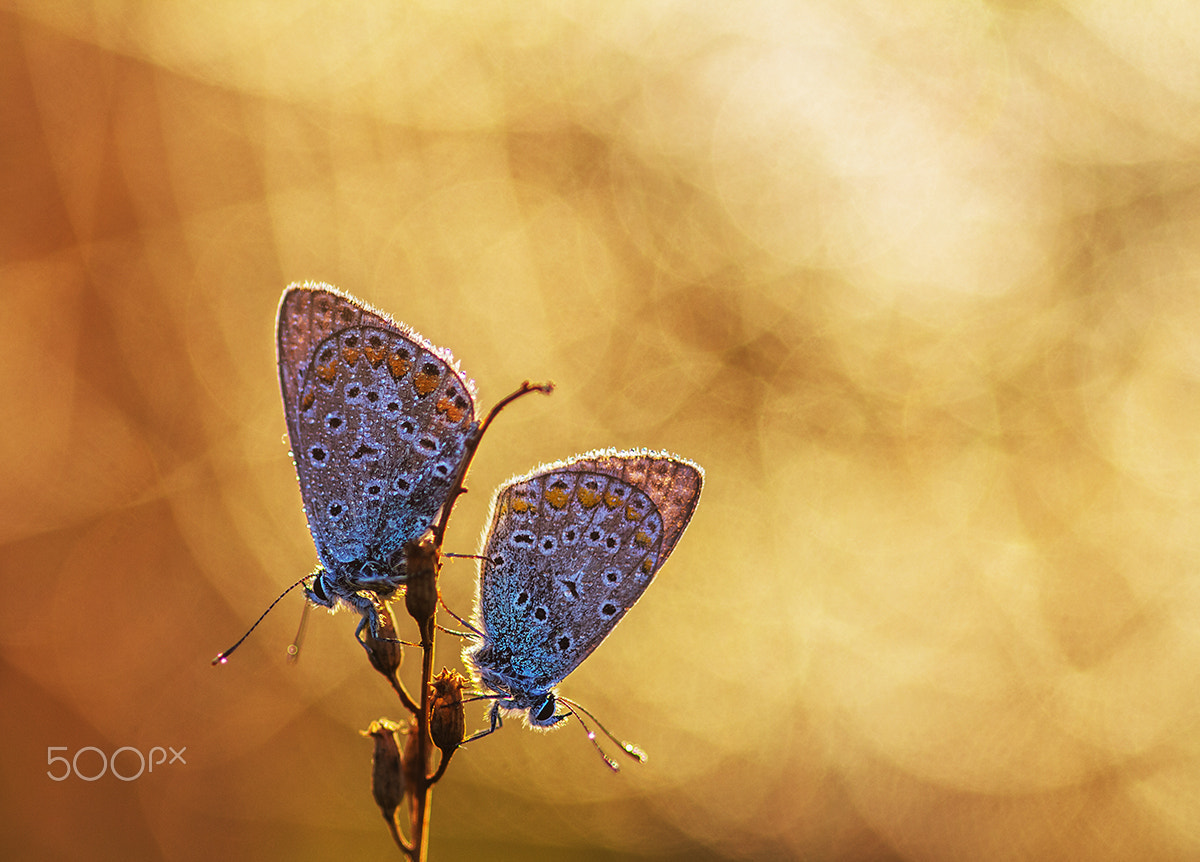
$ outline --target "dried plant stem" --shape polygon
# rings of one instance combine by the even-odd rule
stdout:
[[[432,783],[424,766],[420,772],[422,780],[411,790],[415,804],[412,827],[413,858],[419,862],[425,862],[427,856],[429,819],[431,810]],[[419,735],[417,740],[418,762],[424,765],[430,761],[432,742],[429,731],[429,714],[434,649],[433,638],[429,637],[428,643],[422,643],[423,658],[422,667],[421,707],[417,715],[417,731]]]
[[[407,857],[412,858],[413,854],[413,847],[404,838],[399,831],[395,820],[395,816],[389,818],[385,818],[391,835],[396,844]]]
[[[402,683],[396,675],[389,675],[389,682],[397,694],[403,706],[415,715],[419,712],[420,708],[414,701]]]
[[[450,512],[464,490],[463,481],[484,432],[506,405],[531,392],[551,393],[554,385],[526,383],[494,406],[470,441],[452,492],[437,522],[420,538],[406,545],[405,607],[418,625],[421,637],[422,663],[419,706],[398,677],[402,653],[389,608],[380,617],[382,639],[368,633],[364,641],[372,666],[387,677],[404,707],[413,713],[403,756],[395,755],[410,813],[409,840],[402,835],[396,820],[402,804],[389,809],[381,802],[394,841],[408,859],[418,862],[427,861],[433,785],[443,776],[451,755],[462,739],[462,677],[448,670],[434,679],[436,612],[439,599],[437,580],[441,562],[441,547]],[[438,768],[432,775],[428,772],[435,743],[431,730],[431,715],[437,709],[437,745],[441,752]],[[434,696],[435,682],[438,690],[436,703]]]
[[[450,759],[449,755],[443,754],[440,759],[439,765],[436,771],[429,779],[429,783],[430,787],[438,781],[443,776]]]

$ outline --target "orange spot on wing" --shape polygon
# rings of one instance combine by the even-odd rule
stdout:
[[[465,414],[466,410],[466,403],[460,398],[447,394],[438,401],[436,408],[438,412],[444,414],[452,424],[456,424],[461,421]]]
[[[634,541],[637,546],[644,549],[648,549],[651,546],[652,542],[651,538],[643,531],[639,529],[634,537]]]
[[[325,364],[316,366],[315,371],[318,378],[327,383],[331,383],[335,379],[337,372],[337,358]]]
[[[369,343],[363,350],[368,360],[373,367],[378,367],[388,354],[387,348],[382,343],[378,346],[371,346]]]
[[[398,381],[405,376],[412,363],[411,355],[406,352],[402,353],[398,351],[389,354],[387,358],[388,367],[394,379]]]
[[[648,575],[653,573],[655,560],[651,556],[647,556],[642,562],[640,567],[643,572]]]
[[[431,374],[424,371],[419,371],[414,377],[413,385],[418,394],[422,396],[427,395],[436,389],[440,378],[436,373]]]
[[[528,512],[533,508],[533,504],[525,499],[519,498],[513,500],[511,506],[513,513],[522,514]]]
[[[593,508],[601,501],[601,495],[597,489],[593,488],[589,488],[581,484],[576,491],[576,495],[581,504],[587,509]]]
[[[342,351],[342,356],[349,366],[355,366],[360,354],[360,349],[346,346],[343,346]]]
[[[547,489],[544,496],[548,503],[554,508],[560,510],[566,506],[569,500],[569,495],[564,484],[557,484]]]

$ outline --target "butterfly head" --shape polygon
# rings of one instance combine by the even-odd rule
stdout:
[[[493,699],[491,722],[493,730],[500,726],[499,715],[520,715],[527,727],[539,730],[546,730],[556,726],[568,717],[569,713],[557,713],[558,700],[553,691],[531,695],[516,693],[507,695],[499,694],[492,695]]]
[[[557,701],[554,692],[548,692],[543,695],[529,707],[526,716],[526,720],[532,728],[547,728],[554,725],[563,720],[567,715],[556,715]]]
[[[354,635],[362,642],[362,632],[368,628],[377,638],[380,634],[379,609],[377,596],[385,599],[395,591],[395,587],[382,586],[377,590],[358,590],[346,585],[333,573],[326,569],[319,569],[304,586],[305,597],[314,604],[329,609],[334,612],[341,607],[348,607],[363,617]]]
[[[315,604],[327,608],[332,608],[337,598],[335,593],[328,582],[329,574],[322,569],[313,578],[311,583],[305,584],[304,590],[306,598]]]
[[[568,714],[557,714],[558,701],[554,691],[541,690],[528,680],[519,679],[498,670],[490,661],[494,658],[489,644],[485,641],[464,652],[464,657],[474,673],[478,687],[484,692],[483,696],[493,701],[494,720],[502,712],[508,714],[520,714],[528,726],[539,729],[545,729],[555,726],[565,718]]]

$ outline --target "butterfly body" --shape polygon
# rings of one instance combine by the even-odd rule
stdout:
[[[491,522],[483,544],[475,619],[480,641],[463,652],[482,690],[492,699],[490,730],[500,726],[502,714],[520,714],[530,726],[544,728],[557,724],[570,713],[557,713],[556,686],[593,651],[641,596],[678,541],[698,501],[703,474],[697,464],[663,453],[605,450],[549,465],[502,485],[493,500]]]
[[[461,374],[452,356],[402,324],[325,284],[290,285],[280,303],[277,331],[279,371],[288,432],[306,514],[320,564],[305,590],[308,600],[331,609],[347,605],[363,615],[357,634],[368,624],[377,632],[376,603],[393,595],[406,581],[404,544],[421,536],[435,521],[456,486],[478,429],[472,383]]]

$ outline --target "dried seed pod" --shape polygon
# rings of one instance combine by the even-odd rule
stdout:
[[[367,651],[370,663],[380,673],[390,678],[394,677],[403,662],[403,647],[397,638],[395,622],[390,606],[383,604],[382,613],[378,613],[378,636],[373,632],[370,625],[364,628],[363,644]]]
[[[432,741],[441,750],[443,759],[448,759],[453,752],[463,741],[465,730],[465,709],[463,699],[463,689],[466,679],[455,670],[445,669],[434,677],[431,684],[432,696],[430,707],[430,730]]]
[[[440,568],[440,553],[434,542],[432,530],[427,530],[420,538],[405,544],[407,578],[405,589],[405,601],[408,612],[417,622],[422,638],[422,645],[432,644],[433,635],[433,620],[438,600],[437,576]]]
[[[389,823],[393,821],[394,813],[402,802],[406,785],[402,760],[397,733],[400,726],[395,722],[384,718],[372,722],[366,731],[361,731],[362,735],[373,739],[375,745],[372,763],[372,791],[374,798],[384,817]]]

